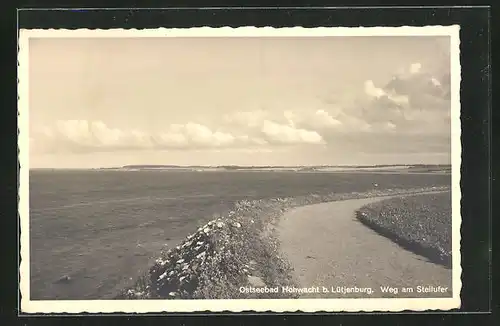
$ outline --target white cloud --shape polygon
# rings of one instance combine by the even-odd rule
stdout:
[[[320,109],[315,111],[311,110],[295,110],[297,111],[288,110],[283,112],[283,115],[286,121],[291,127],[296,128],[319,130],[327,128],[334,128],[340,126],[342,122],[332,117],[329,113],[322,109]]]
[[[186,124],[171,125],[165,131],[157,133],[149,133],[139,130],[126,131],[110,127],[101,121],[71,120],[59,121],[51,128],[46,126],[34,132],[33,136],[38,150],[47,151],[85,151],[131,149],[151,149],[158,148],[173,149],[196,148],[217,148],[234,146],[237,142],[244,144],[255,144],[254,140],[249,137],[245,139],[237,138],[229,133],[218,131],[213,131],[206,126],[190,122]]]
[[[163,132],[158,134],[159,143],[167,147],[177,148],[181,148],[188,147],[189,145],[189,141],[187,136],[181,133],[171,132]]]
[[[367,80],[364,85],[364,92],[369,97],[362,110],[351,110],[344,116],[340,120],[354,130],[381,132],[393,132],[397,130],[400,134],[411,133],[423,133],[428,132],[445,134],[449,132],[449,122],[450,102],[446,95],[446,89],[440,81],[429,73],[421,71],[423,66],[418,62],[412,64],[403,72],[397,74],[383,87],[377,87],[372,80]],[[360,120],[366,122],[370,127],[362,124]]]
[[[250,130],[261,130],[266,121],[271,121],[276,123],[288,125],[293,128],[310,130],[317,130],[336,127],[342,125],[341,121],[335,118],[328,112],[324,109],[290,109],[282,111],[277,110],[267,111],[261,110],[237,112],[224,115],[222,120],[227,128],[236,128],[240,130],[247,128]],[[333,108],[337,111],[338,111],[338,108]]]
[[[419,63],[414,63],[410,65],[410,73],[413,74],[419,73],[422,67],[423,66]]]
[[[206,126],[199,124],[190,122],[184,125],[178,125],[178,124],[171,126],[170,131],[166,133],[167,138],[181,140],[189,143],[206,147],[223,147],[232,145],[236,139],[232,134],[218,131],[213,131]]]
[[[338,126],[342,124],[339,120],[335,119],[327,112],[323,110],[319,110],[317,111],[316,111],[314,116],[315,118],[315,122],[316,122],[320,125],[322,125],[332,127]]]
[[[396,125],[393,123],[389,121],[389,123],[388,121],[385,125],[384,123],[384,128],[389,131],[392,131],[396,129]]]
[[[314,131],[307,130],[303,129],[298,129],[293,127],[289,125],[285,125],[277,123],[268,120],[264,120],[261,131],[271,143],[294,144],[323,144],[324,141],[321,135]]]
[[[441,82],[437,79],[433,77],[432,79],[431,77],[431,81],[434,86],[438,87],[442,86]]]
[[[366,81],[365,82],[365,93],[370,96],[375,98],[378,99],[385,97],[391,101],[398,105],[407,104],[409,103],[409,98],[405,95],[401,95],[394,92],[389,93],[384,90],[384,89],[376,87],[373,82],[372,80],[368,80]]]
[[[385,91],[382,89],[375,86],[372,80],[367,80],[364,85],[365,93],[370,96],[372,97],[379,98],[386,95]]]
[[[320,132],[327,129],[336,127],[342,125],[341,121],[334,118],[324,110],[300,109],[302,110],[269,111],[259,110],[253,111],[237,112],[223,116],[223,120],[226,124],[228,128],[232,128],[247,135],[253,135],[251,143],[258,145],[262,145],[266,143],[273,144],[323,144],[325,142]]]
[[[261,138],[255,137],[251,137],[247,135],[238,135],[240,136],[236,136],[237,142],[238,140],[241,144],[242,143],[253,145],[259,145],[263,146],[264,145],[268,145],[268,142],[265,140]]]
[[[442,82],[428,73],[420,73],[421,63],[415,63],[409,66],[410,74],[406,73],[396,76],[383,87],[379,87],[371,80],[366,80],[363,86],[367,97],[357,98],[357,103],[341,108],[325,102],[317,103],[313,98],[309,107],[284,110],[261,110],[237,112],[213,118],[219,128],[193,122],[168,125],[162,130],[153,133],[142,130],[126,130],[110,126],[102,121],[72,120],[57,121],[54,126],[43,126],[31,134],[30,149],[39,152],[68,151],[77,152],[153,149],[201,150],[246,149],[251,150],[255,149],[276,148],[280,145],[301,144],[324,144],[335,138],[336,133],[355,133],[426,132],[447,133],[449,125],[450,101],[443,95],[446,78],[441,78]]]
[[[389,99],[390,100],[395,103],[399,105],[405,105],[409,104],[409,97],[406,95],[400,95],[395,93],[393,94],[389,94],[387,95]]]
[[[203,150],[232,148],[251,149],[267,147],[271,144],[277,145],[282,144],[320,144],[323,140],[318,133],[299,128],[297,129],[265,120],[259,128],[260,137],[249,134],[237,134],[219,130],[213,130],[204,125],[191,122],[184,124],[172,124],[163,131],[155,133],[150,133],[140,130],[122,130],[110,127],[101,121],[71,120],[56,121],[54,126],[46,126],[34,131],[30,142],[32,151],[40,153],[61,152],[82,152],[153,149],[199,149]]]

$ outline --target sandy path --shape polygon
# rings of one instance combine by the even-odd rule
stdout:
[[[426,258],[407,251],[388,239],[379,235],[359,222],[355,217],[355,211],[362,206],[388,197],[373,198],[348,200],[303,206],[288,212],[282,218],[278,226],[278,232],[282,250],[294,268],[294,275],[300,287],[324,286],[331,290],[339,286],[364,288],[371,287],[374,291],[371,297],[447,297],[452,295],[451,289],[452,271],[430,262]],[[364,293],[337,294],[330,290],[330,294],[306,294],[305,297],[368,297]],[[448,291],[444,293],[417,293],[418,285],[447,287]],[[381,291],[382,286],[399,287],[398,294],[388,294]],[[402,287],[413,287],[414,293],[402,293]]]

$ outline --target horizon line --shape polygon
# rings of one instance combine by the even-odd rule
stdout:
[[[154,168],[158,167],[173,168],[194,168],[192,167],[201,168],[254,168],[302,168],[325,167],[336,167],[343,168],[341,167],[350,168],[355,167],[359,168],[368,167],[382,167],[405,166],[452,166],[452,163],[417,163],[405,164],[403,163],[399,164],[376,164],[366,165],[362,164],[360,165],[354,164],[332,165],[325,164],[309,165],[238,165],[232,164],[210,165],[198,165],[194,164],[190,165],[164,164],[129,164],[120,166],[100,167],[29,167],[29,170],[39,170],[43,169],[48,170],[77,170],[115,169],[132,168],[144,167],[147,168],[149,167]]]

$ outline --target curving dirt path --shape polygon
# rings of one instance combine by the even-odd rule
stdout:
[[[430,262],[424,257],[417,255],[402,248],[390,240],[376,233],[359,222],[355,216],[355,211],[363,205],[391,197],[378,197],[373,198],[348,200],[310,205],[297,208],[286,213],[279,222],[277,230],[283,252],[294,268],[294,276],[299,287],[324,286],[330,290],[328,294],[318,293],[301,294],[304,297],[416,297],[452,297],[452,270]],[[373,292],[370,296],[365,293],[333,293],[337,286],[344,287],[372,288]],[[418,292],[417,286],[430,286],[448,288],[445,292]],[[381,288],[387,286],[398,288],[398,293],[381,292]],[[402,287],[413,287],[413,293],[409,292],[403,293]]]

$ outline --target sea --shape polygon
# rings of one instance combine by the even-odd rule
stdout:
[[[217,216],[227,213],[238,200],[297,196],[315,194],[361,192],[373,189],[406,188],[451,185],[451,175],[440,174],[329,173],[274,171],[153,171],[145,170],[131,171],[109,170],[30,170],[30,183],[29,237],[30,243],[30,300],[81,300],[112,299],[121,290],[134,284],[138,277],[146,272],[162,251],[175,246],[200,226]]]

